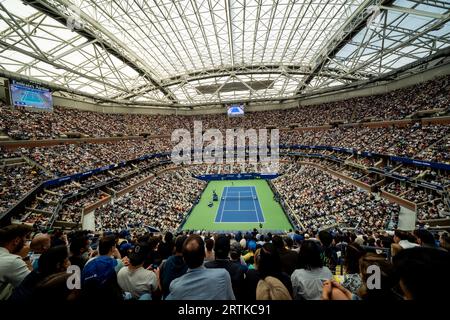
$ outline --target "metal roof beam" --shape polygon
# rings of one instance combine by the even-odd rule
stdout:
[[[227,29],[229,46],[231,63],[231,64],[233,68],[235,64],[234,61],[234,47],[233,32],[232,28],[233,28],[231,19],[231,5],[230,0],[224,0],[225,4],[226,17],[227,23]]]
[[[30,57],[36,60],[38,60],[53,66],[57,69],[62,69],[79,76],[95,82],[100,83],[109,87],[113,88],[122,92],[129,92],[123,88],[110,83],[106,83],[100,79],[92,77],[72,69],[64,65],[55,62],[50,60],[46,57],[43,57],[31,52],[25,50],[0,40],[0,46],[8,50],[12,50],[20,53]]]
[[[83,21],[88,23],[93,29],[84,26],[80,29],[73,30],[90,40],[97,40],[95,44],[99,45],[109,53],[113,55],[126,64],[146,79],[156,87],[167,97],[176,104],[176,97],[168,90],[160,85],[160,83],[151,75],[152,71],[141,58],[134,53],[114,35],[107,30],[95,20],[80,12],[80,17]],[[69,8],[72,4],[66,0],[22,0],[27,4],[31,6],[37,10],[46,14],[62,24],[67,25],[67,21],[69,16],[66,12],[70,12]]]
[[[395,0],[366,0],[353,14],[330,41],[325,45],[318,55],[318,59],[316,64],[312,69],[311,73],[297,91],[299,95],[307,86],[317,74],[319,74],[324,65],[338,53],[347,43],[350,40],[357,34],[367,26],[367,22],[374,12],[368,9],[375,6],[383,5],[387,5],[393,2]]]
[[[384,10],[393,11],[397,12],[410,14],[414,15],[419,16],[436,19],[447,19],[450,15],[450,14],[442,14],[434,13],[426,11],[409,8],[393,5],[390,6],[382,5],[381,4],[380,9]]]
[[[310,72],[306,68],[297,66],[284,66],[281,69],[279,65],[269,66],[261,65],[263,66],[252,65],[254,66],[243,67],[239,67],[239,69],[231,68],[233,67],[228,68],[208,70],[193,73],[180,77],[176,77],[162,83],[165,87],[177,85],[182,83],[221,77],[225,77],[232,73],[235,75],[267,74],[269,74],[301,75],[310,75]],[[344,76],[335,69],[329,69],[323,70],[321,76],[329,78],[340,79],[352,81],[357,81],[363,79],[369,78],[369,75],[361,73],[357,73]],[[128,94],[116,95],[110,98],[116,98],[129,99],[135,96],[158,89],[154,87],[146,85]]]

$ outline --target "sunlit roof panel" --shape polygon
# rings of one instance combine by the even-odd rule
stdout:
[[[223,102],[227,100],[252,100],[286,98],[360,80],[367,80],[424,58],[450,45],[449,10],[439,2],[398,0],[373,12],[378,14],[372,22],[367,12],[380,4],[381,0],[308,0],[250,1],[246,0],[196,1],[146,1],[40,0],[32,1],[6,0],[0,2],[0,62],[4,69],[50,81],[84,92],[106,97],[184,105]],[[272,81],[273,85],[263,90],[249,90],[203,94],[197,90],[196,86],[231,84],[240,81]],[[70,14],[77,22],[83,22],[82,30],[74,30],[45,14],[51,11],[64,19]],[[14,24],[23,26],[22,29],[12,28]],[[43,5],[40,11],[32,7]]]

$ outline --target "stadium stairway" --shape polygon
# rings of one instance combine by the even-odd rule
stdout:
[[[34,167],[38,168],[44,172],[47,176],[52,177],[54,176],[51,172],[41,165],[40,164],[25,156],[22,156],[22,158],[25,162]]]

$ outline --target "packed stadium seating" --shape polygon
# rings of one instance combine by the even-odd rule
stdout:
[[[176,234],[180,237],[200,235],[205,241],[217,241],[222,235],[196,230],[182,232],[179,228],[207,184],[194,177],[204,174],[235,174],[264,172],[263,163],[228,164],[174,165],[167,154],[174,145],[169,136],[177,128],[193,129],[193,120],[203,121],[203,128],[263,128],[269,126],[284,128],[280,134],[281,163],[278,177],[271,182],[277,198],[284,204],[286,213],[296,230],[285,230],[278,236],[259,230],[229,232],[226,241],[231,248],[238,265],[245,270],[254,268],[256,248],[264,247],[267,254],[286,257],[286,250],[298,256],[303,241],[313,238],[324,253],[323,265],[338,277],[349,271],[344,258],[346,246],[353,244],[384,255],[388,262],[407,241],[408,246],[425,246],[421,234],[423,226],[449,220],[448,191],[450,180],[448,171],[400,162],[388,156],[396,156],[450,165],[450,128],[447,123],[414,121],[414,112],[430,109],[448,110],[450,101],[448,76],[433,81],[385,94],[287,110],[249,113],[245,118],[228,119],[221,115],[185,116],[143,116],[97,113],[57,107],[53,113],[37,113],[1,106],[0,130],[13,139],[61,139],[71,132],[93,138],[123,135],[137,136],[146,133],[147,137],[125,137],[112,141],[92,141],[23,146],[1,150],[1,189],[0,214],[5,214],[12,208],[11,222],[30,226],[42,233],[57,228],[69,237],[67,241],[55,231],[51,241],[75,247],[80,239],[91,240],[90,250],[99,245],[99,239],[111,234],[116,236],[114,248],[120,249],[120,264],[127,268],[132,260],[134,246],[145,241],[153,248],[145,258],[144,267],[155,267],[171,255],[176,240],[163,239],[161,234]],[[400,205],[391,199],[399,199],[415,210],[417,234],[393,234],[399,223]],[[310,299],[298,284],[297,263],[287,266],[289,258],[281,258],[283,271],[290,270],[287,275],[277,276],[290,289],[289,298]],[[448,251],[448,234],[436,230],[431,235],[436,242],[426,246],[439,246]],[[84,217],[94,212],[93,231],[80,232]],[[84,172],[92,172],[54,185],[40,183]],[[236,298],[243,299],[236,287],[253,288],[250,279],[239,284],[231,277]],[[148,289],[155,300],[168,293]],[[366,299],[368,294],[353,290],[353,298]],[[76,254],[73,250],[70,257],[85,264],[86,254],[75,259]],[[326,126],[336,120],[343,120],[350,125]],[[351,280],[341,277],[347,289],[352,291]],[[402,124],[388,122],[400,119],[409,120]],[[321,292],[315,292],[317,298],[327,299]],[[13,300],[31,298],[12,295]],[[158,158],[141,158],[158,153]],[[373,121],[387,121],[373,127]],[[361,152],[369,152],[372,156],[362,156]],[[119,292],[128,290],[119,286]],[[340,148],[353,151],[344,153]],[[312,148],[318,146],[335,148]]]
[[[0,130],[13,137],[18,136],[30,139],[49,139],[63,137],[68,133],[75,132],[92,137],[102,137],[113,136],[119,133],[125,135],[137,135],[145,133],[152,135],[170,135],[174,129],[179,128],[193,129],[193,120],[202,121],[203,129],[214,128],[222,129],[239,127],[248,128],[263,128],[270,126],[285,128],[295,124],[301,127],[320,126],[326,125],[334,121],[341,120],[347,123],[354,123],[366,121],[396,120],[414,116],[414,112],[432,109],[438,112],[449,107],[449,99],[448,93],[450,82],[450,77],[446,76],[407,88],[398,90],[382,95],[356,98],[312,106],[303,106],[293,109],[248,113],[242,118],[227,118],[225,114],[190,116],[180,116],[112,114],[98,113],[58,107],[52,113],[46,112],[39,113],[2,107],[2,112],[0,118]]]

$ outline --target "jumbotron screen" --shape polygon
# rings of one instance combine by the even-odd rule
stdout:
[[[227,106],[227,113],[229,117],[243,116],[244,114],[244,110],[245,108],[243,104],[232,104]]]
[[[26,83],[12,80],[10,84],[11,101],[14,106],[26,107],[39,109],[46,110],[53,110],[53,105],[52,92],[48,89],[35,84]]]

